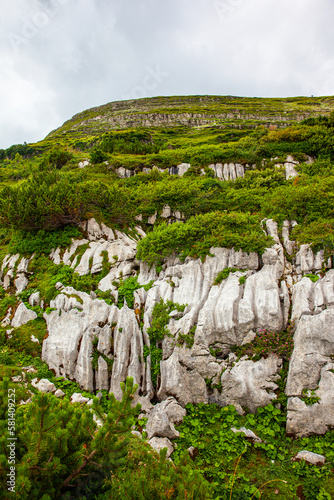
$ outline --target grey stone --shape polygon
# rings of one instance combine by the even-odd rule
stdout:
[[[232,427],[231,430],[235,433],[241,433],[245,435],[246,437],[251,439],[255,442],[258,443],[262,443],[262,440],[252,431],[251,430],[244,427],[242,427],[239,429]]]
[[[58,389],[54,394],[57,398],[65,396],[65,394],[62,390]]]
[[[41,392],[46,393],[51,393],[56,391],[56,386],[51,382],[47,379],[42,379],[38,381],[38,379],[36,378],[31,381],[31,385]]]
[[[148,443],[153,449],[159,453],[162,449],[167,448],[167,458],[169,458],[173,452],[174,448],[172,444],[168,438],[154,437],[148,441]]]
[[[192,165],[185,163],[181,163],[183,164],[178,165],[178,174],[179,176],[183,176],[189,169],[191,166]]]
[[[149,415],[148,420],[146,426],[146,430],[149,440],[153,437],[167,437],[172,439],[180,436],[179,432],[175,428],[173,424],[169,419],[164,411],[156,411],[152,410]]]
[[[86,166],[90,165],[90,164],[89,160],[83,160],[83,161],[78,163],[78,167],[81,169],[86,167]]]
[[[322,455],[311,452],[306,450],[301,450],[296,456],[291,459],[291,461],[298,461],[305,460],[307,463],[315,465],[321,465],[325,464],[326,460],[326,458]]]
[[[155,224],[157,216],[157,212],[154,213],[156,214],[151,215],[153,216],[148,217],[148,224],[153,225]]]
[[[15,282],[16,293],[18,294],[23,292],[26,288],[29,282],[25,274],[21,273],[19,274],[17,274],[17,276],[15,279],[14,284]]]
[[[302,436],[307,436],[313,434],[324,434],[334,426],[334,364],[332,360],[334,353],[334,309],[330,308],[314,316],[309,315],[301,317],[294,338],[294,350],[290,362],[286,388],[286,393],[289,397],[288,403],[287,426],[287,433]],[[305,391],[311,396],[317,398],[314,403],[307,405],[302,399]]]
[[[37,318],[37,314],[33,311],[27,308],[23,302],[21,302],[17,308],[14,316],[11,322],[11,326],[14,328],[18,328],[23,325]]]
[[[132,430],[131,433],[132,435],[138,437],[140,439],[142,439],[142,434],[138,431]]]
[[[33,307],[37,305],[39,305],[40,301],[40,293],[37,291],[30,295],[30,296],[28,300],[29,304]]]
[[[258,361],[254,362],[250,360],[239,360],[233,367],[228,369],[222,374],[221,379],[222,390],[220,395],[217,391],[216,396],[223,406],[233,404],[239,413],[243,413],[243,408],[248,408],[253,414],[259,408],[271,403],[277,397],[274,391],[279,387],[275,382],[279,377],[278,373],[282,365],[282,361],[277,355],[270,355],[267,359],[262,358]]]
[[[12,308],[10,307],[7,312],[6,316],[3,319],[1,323],[1,325],[4,329],[5,328],[10,325],[11,321]]]
[[[84,404],[88,402],[89,400],[90,399],[85,397],[80,393],[74,393],[71,397],[70,401],[73,403],[77,403]]]

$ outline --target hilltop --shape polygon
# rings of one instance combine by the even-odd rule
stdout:
[[[272,99],[208,96],[154,98],[111,103],[79,113],[41,141],[0,150],[0,423],[5,438],[0,443],[0,484],[5,489],[6,475],[6,395],[9,388],[17,391],[18,481],[22,498],[97,498],[156,498],[241,499],[264,498],[322,500],[334,497],[334,329],[334,97]],[[142,412],[129,410],[132,401],[140,403]],[[151,449],[168,449],[159,458]],[[55,429],[45,434],[43,422]],[[34,450],[37,442],[43,453]]]

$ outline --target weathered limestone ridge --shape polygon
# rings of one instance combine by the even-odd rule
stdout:
[[[323,252],[313,253],[309,245],[303,245],[298,249],[289,236],[294,221],[285,221],[281,232],[273,220],[262,221],[264,231],[274,238],[275,244],[261,255],[224,248],[211,248],[211,254],[204,261],[187,258],[183,264],[175,256],[166,260],[160,273],[135,259],[137,240],[91,219],[82,226],[87,239],[75,240],[65,252],[55,248],[50,257],[55,264],[68,264],[80,275],[100,272],[106,255],[111,266],[109,274],[98,283],[101,291],[109,290],[117,303],[118,291],[113,281],[138,274],[138,282],[143,285],[153,281],[150,290],[138,289],[134,294],[134,307],[109,305],[93,293],[89,294],[58,284],[59,293],[50,305],[52,310],[44,313],[48,334],[42,345],[42,358],[56,374],[77,381],[84,390],[95,391],[106,389],[120,397],[120,385],[130,375],[138,385],[138,398],[147,404],[155,394],[161,402],[172,401],[182,406],[190,402],[214,402],[220,405],[234,404],[240,414],[247,408],[253,411],[275,400],[283,360],[274,354],[255,362],[246,357],[239,359],[231,352],[231,347],[251,342],[259,329],[282,331],[292,319],[295,323],[294,351],[290,361],[286,392],[289,398],[287,431],[292,434],[303,435],[326,432],[334,423],[334,272],[331,259],[326,260]],[[171,336],[167,336],[162,343],[162,358],[157,386],[152,386],[150,354],[145,360],[145,348],[151,347],[148,333],[154,307],[161,299],[184,305],[185,311],[172,313],[168,326]],[[18,294],[27,286],[29,278],[28,267],[29,259],[21,259],[19,255],[9,255],[3,260],[0,273],[0,283],[4,288],[15,287]],[[3,319],[4,326],[15,328],[34,319],[31,310],[21,305]],[[180,336],[195,330],[193,345],[190,349],[179,343]],[[213,285],[216,275],[225,268],[238,269],[217,285]],[[308,406],[302,399],[313,390],[316,403]],[[322,276],[315,283],[305,274],[316,273]],[[159,217],[173,217],[166,205]],[[164,425],[169,429],[170,437],[174,436],[173,425],[166,421]],[[161,433],[152,430],[152,439],[158,439]],[[138,226],[137,238],[146,234]],[[40,301],[37,295],[32,302]]]

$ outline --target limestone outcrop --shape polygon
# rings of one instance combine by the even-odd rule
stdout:
[[[107,302],[91,294],[57,284],[59,292],[44,315],[48,332],[42,347],[42,358],[56,374],[78,382],[82,389],[91,391],[108,390],[121,397],[120,383],[130,375],[138,386],[137,401],[144,401],[149,411],[149,401],[155,395],[161,402],[149,416],[150,440],[173,438],[174,412],[181,419],[186,403],[215,403],[221,405],[234,404],[240,414],[247,408],[253,412],[275,400],[283,360],[277,355],[264,356],[257,361],[244,357],[238,360],[231,348],[252,342],[258,330],[282,331],[292,319],[295,326],[294,351],[290,361],[286,392],[289,399],[287,430],[290,434],[307,435],[313,433],[323,433],[334,425],[334,275],[331,262],[322,252],[314,253],[309,245],[298,247],[290,238],[290,231],[297,223],[285,220],[281,232],[273,220],[262,220],[263,230],[274,239],[274,245],[266,250],[262,256],[226,248],[212,248],[205,260],[187,258],[183,263],[176,257],[169,257],[159,271],[136,260],[137,240],[145,235],[140,227],[136,227],[137,237],[133,238],[90,219],[81,226],[86,238],[74,241],[64,252],[54,248],[50,256],[55,264],[65,263],[81,276],[99,273],[107,262],[110,270],[97,286],[101,292],[110,291],[115,303]],[[150,330],[154,308],[159,301],[174,303],[184,306],[183,311],[174,311],[169,315],[168,334],[159,345],[161,352],[160,372],[154,386],[151,375],[151,350]],[[22,277],[29,279],[29,259],[20,259],[19,255],[8,256],[2,261],[0,285],[15,291]],[[36,318],[36,314],[22,303],[16,308],[8,309],[1,324],[15,328]],[[119,309],[117,281],[136,275],[140,287],[133,293],[133,308],[125,302]],[[226,268],[230,269],[227,277],[214,286],[216,275]],[[36,291],[28,300],[31,307],[42,304]],[[158,216],[167,218],[175,216],[167,204]]]

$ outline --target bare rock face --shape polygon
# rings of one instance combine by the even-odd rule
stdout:
[[[37,318],[37,314],[33,311],[27,308],[23,302],[21,302],[17,308],[14,316],[11,322],[11,326],[14,328],[18,328],[23,325]]]
[[[239,413],[244,413],[243,408],[247,408],[254,413],[259,408],[271,403],[276,397],[275,391],[278,387],[275,382],[279,377],[278,373],[282,366],[282,361],[278,356],[272,355],[267,358],[254,362],[250,360],[242,359],[236,363],[231,369],[227,369],[221,376],[221,395],[217,391],[215,395],[218,401],[224,406],[233,404]]]
[[[16,293],[21,293],[28,286],[27,272],[30,259],[22,258],[18,264],[18,261],[21,255],[18,254],[14,255],[7,255],[3,260],[0,271],[0,285],[7,291],[13,283],[13,280],[16,289]]]
[[[295,335],[295,348],[290,363],[288,378],[286,388],[286,394],[290,397],[288,406],[287,427],[287,433],[305,436],[315,433],[321,435],[334,426],[334,364],[332,360],[334,353],[334,308],[330,308],[316,315],[303,315],[300,320]],[[305,396],[313,398],[312,404],[306,404],[303,400]]]
[[[212,164],[208,167],[214,171],[216,177],[220,180],[235,180],[239,177],[244,177],[245,169],[243,165],[239,164],[234,164],[232,163],[223,165],[219,163],[215,164]]]
[[[118,291],[114,281],[136,275],[139,268],[138,281],[141,285],[154,281],[150,289],[141,288],[135,291],[133,310],[126,304],[120,309],[98,298],[96,293],[87,294],[61,284],[56,286],[60,293],[50,305],[54,310],[44,315],[49,334],[43,342],[42,357],[56,374],[77,381],[83,389],[91,391],[108,390],[121,397],[120,384],[130,375],[138,386],[136,401],[144,403],[149,418],[148,431],[152,443],[158,448],[171,445],[169,441],[177,435],[174,425],[184,419],[186,403],[215,403],[221,405],[233,404],[241,414],[247,408],[253,412],[275,400],[278,380],[282,362],[278,356],[272,355],[255,362],[247,358],[237,359],[230,347],[251,342],[260,328],[278,332],[287,326],[289,318],[295,321],[295,347],[290,363],[286,392],[289,398],[287,432],[296,435],[322,434],[334,426],[334,269],[322,273],[332,265],[331,259],[325,260],[324,252],[314,253],[309,245],[302,245],[298,251],[289,234],[296,222],[285,221],[280,234],[276,221],[264,219],[262,225],[264,232],[272,237],[275,243],[261,255],[223,248],[212,248],[204,261],[187,258],[183,263],[176,255],[167,258],[159,272],[136,260],[137,239],[146,236],[140,227],[136,228],[137,235],[135,239],[90,219],[82,225],[86,239],[74,240],[65,252],[55,249],[50,256],[56,264],[64,263],[81,275],[100,272],[107,259],[111,270],[99,283],[99,291],[110,291],[117,303]],[[184,310],[171,312],[168,326],[169,334],[161,342],[162,356],[157,387],[153,387],[151,376],[150,340],[149,333],[154,307],[161,300],[184,305]],[[7,289],[20,291],[27,285],[29,259],[20,259],[19,255],[7,255],[1,265],[0,285]],[[21,303],[12,319],[14,307],[2,319],[3,326],[16,328],[35,318],[36,314]],[[243,176],[245,168],[240,164],[210,165],[219,179],[230,180]],[[182,219],[182,214],[174,212],[167,204],[152,218]],[[229,275],[217,285],[213,285],[218,273],[230,267]],[[174,174],[183,175],[191,165],[178,165]],[[40,304],[38,292],[30,297],[30,306]],[[161,401],[152,410],[150,401],[154,395]],[[320,274],[316,282],[304,274]],[[182,340],[186,335],[190,344]]]
[[[43,343],[42,358],[57,375],[75,379],[83,389],[91,391],[98,389],[106,389],[114,392],[116,397],[122,397],[120,382],[124,382],[128,376],[133,377],[135,383],[139,384],[141,390],[145,387],[146,369],[143,360],[143,344],[142,337],[134,311],[125,306],[120,310],[115,305],[109,306],[103,300],[93,299],[86,293],[77,291],[70,287],[62,288],[62,293],[49,305],[56,310],[44,315],[48,328],[49,336]],[[97,367],[93,368],[92,361],[94,351],[93,340],[97,339],[97,351],[98,362]],[[107,362],[109,358],[111,362],[109,367]]]

